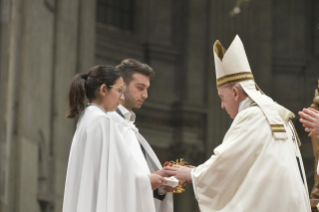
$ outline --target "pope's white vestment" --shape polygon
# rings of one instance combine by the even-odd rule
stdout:
[[[118,110],[121,114],[115,111],[108,114],[114,122],[116,126],[119,133],[122,134],[128,146],[129,145],[135,144],[135,148],[129,148],[132,154],[136,155],[140,159],[138,159],[140,163],[136,165],[145,167],[146,166],[149,172],[153,172],[162,169],[162,166],[160,162],[155,153],[149,144],[145,139],[139,132],[134,123],[135,119],[135,115],[132,111],[128,111],[126,108],[119,104]],[[171,192],[167,192],[164,199],[160,200],[155,198],[152,199],[152,202],[155,203],[156,212],[173,212],[173,196]],[[158,190],[162,191],[165,189],[161,188],[154,192],[158,192]],[[141,147],[146,151],[143,154]]]
[[[63,212],[155,212],[152,190],[149,177],[149,171],[146,162],[142,160],[136,154],[132,154],[132,149],[140,148],[139,143],[134,143],[128,144],[116,128],[115,124],[104,110],[100,107],[91,103],[85,110],[79,121],[72,143],[68,166],[64,197]]]
[[[214,153],[209,160],[192,171],[191,175],[192,177],[195,195],[202,212],[275,212],[279,211],[292,212],[310,212],[311,210],[306,186],[303,182],[300,171],[305,179],[303,167],[301,157],[295,136],[288,123],[285,122],[285,128],[289,138],[286,140],[275,140],[268,122],[261,109],[257,106],[252,106],[252,102],[248,96],[240,105],[239,111],[223,140],[222,144],[215,148]],[[299,169],[296,156],[299,157],[301,168]]]

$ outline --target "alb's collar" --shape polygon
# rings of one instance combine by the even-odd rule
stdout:
[[[250,97],[245,97],[247,98],[239,103],[238,113],[245,109],[249,106],[250,106],[253,101]]]
[[[134,112],[132,111],[130,111],[124,107],[124,106],[120,104],[118,107],[118,108],[125,118],[125,119],[134,123],[136,119],[136,116]]]

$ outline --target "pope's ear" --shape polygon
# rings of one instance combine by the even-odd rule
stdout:
[[[232,88],[232,93],[236,101],[240,100],[239,99],[239,91],[238,87],[234,86]]]

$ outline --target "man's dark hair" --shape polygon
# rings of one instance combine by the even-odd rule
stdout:
[[[139,73],[146,76],[150,78],[150,81],[155,75],[155,73],[153,69],[149,66],[148,65],[132,59],[124,59],[117,67],[116,65],[116,69],[120,71],[125,83],[128,85],[129,85],[132,80],[132,75],[135,73]]]

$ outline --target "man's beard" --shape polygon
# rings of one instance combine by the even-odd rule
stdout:
[[[134,105],[135,101],[134,97],[133,97],[129,91],[130,90],[126,90],[124,94],[125,100],[124,100],[128,108],[129,107],[131,109],[139,109],[140,107],[141,106]]]

